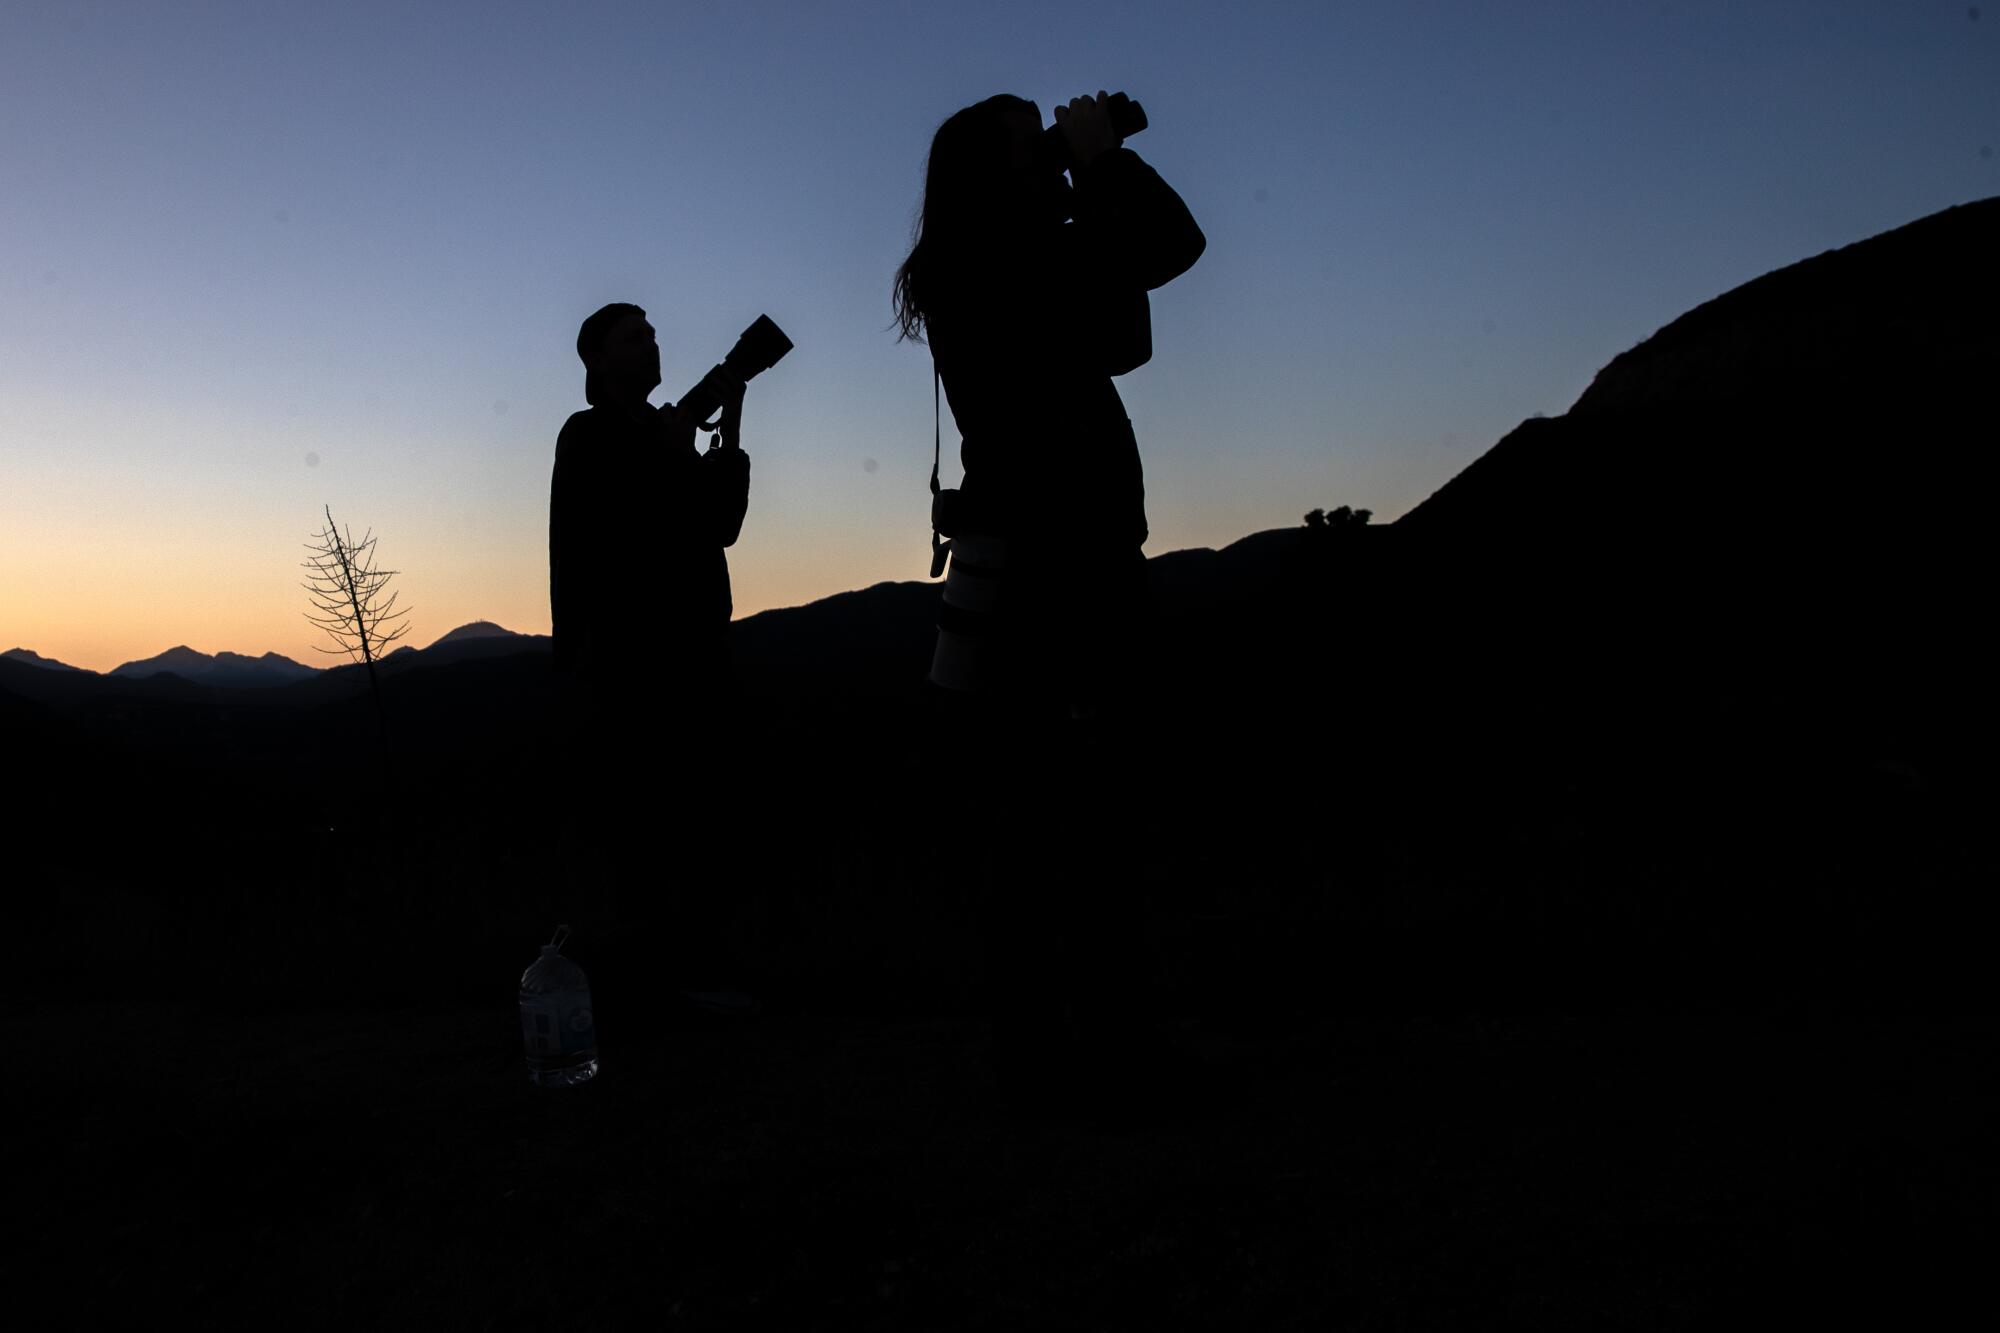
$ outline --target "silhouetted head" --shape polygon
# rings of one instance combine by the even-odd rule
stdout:
[[[659,350],[654,331],[641,307],[626,303],[612,303],[597,310],[582,323],[577,340],[577,350],[586,367],[585,400],[593,406],[624,401],[643,401],[661,381]]]
[[[927,316],[941,299],[948,302],[962,279],[976,271],[992,272],[1014,254],[1030,249],[1039,234],[1059,225],[1069,217],[1069,185],[1061,173],[1043,166],[1035,150],[1043,130],[1041,114],[1034,102],[1004,93],[965,108],[945,120],[934,137],[927,163],[924,192],[914,244],[894,283],[894,303],[902,337],[921,340]]]

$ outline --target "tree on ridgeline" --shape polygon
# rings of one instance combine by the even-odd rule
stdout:
[[[1370,509],[1354,509],[1349,506],[1342,505],[1330,512],[1315,508],[1304,515],[1304,524],[1310,530],[1316,532],[1334,532],[1360,528],[1367,525],[1373,516]]]
[[[364,665],[374,700],[385,759],[387,746],[387,725],[375,663],[387,647],[407,633],[406,610],[395,609],[399,593],[387,590],[388,581],[400,571],[378,569],[375,565],[375,537],[368,531],[358,543],[352,538],[351,531],[338,528],[326,507],[326,525],[305,543],[311,557],[302,565],[312,576],[304,585],[315,607],[305,618],[332,638],[337,647],[314,646],[319,652],[345,656]]]

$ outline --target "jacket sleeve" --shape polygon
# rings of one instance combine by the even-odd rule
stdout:
[[[1146,292],[1162,287],[1192,267],[1205,250],[1206,240],[1183,200],[1165,181],[1130,149],[1122,147],[1105,153],[1074,174],[1073,216],[1083,257],[1118,285]]]
[[[1146,363],[1152,355],[1149,291],[1161,287],[1191,267],[1205,250],[1206,239],[1177,193],[1128,148],[1107,152],[1075,175],[1074,222],[1067,228],[1070,300],[1087,310],[1089,322],[1096,331],[1101,372],[1120,376]]]
[[[591,492],[588,474],[591,462],[585,437],[587,433],[573,416],[559,434],[551,483],[549,533],[550,593],[554,662],[558,670],[571,673],[587,671],[592,660],[591,641],[597,619],[595,605],[602,573],[596,539],[601,526],[589,511]]]

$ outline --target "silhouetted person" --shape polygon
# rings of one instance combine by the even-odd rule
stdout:
[[[730,755],[724,728],[730,684],[727,637],[732,605],[725,549],[736,541],[748,505],[749,459],[740,449],[741,385],[718,419],[717,443],[698,452],[695,423],[647,400],[661,380],[659,347],[642,308],[619,302],[586,318],[576,339],[590,407],[569,417],[558,438],[550,497],[550,581],[554,658],[569,743],[567,769],[556,777],[558,794],[569,802],[574,838],[570,872],[598,938],[578,932],[577,957],[594,958],[593,987],[626,1000],[623,1013],[611,1012],[612,1031],[659,995],[715,984],[720,941],[715,938],[727,879],[718,869],[729,848],[723,830]]]
[[[1044,130],[1035,104],[1004,94],[959,111],[941,126],[931,147],[918,237],[895,282],[895,305],[904,336],[927,341],[963,438],[959,509],[946,520],[966,587],[988,573],[970,624],[948,596],[934,676],[947,717],[947,759],[990,778],[966,832],[993,857],[994,957],[1022,1002],[1009,1012],[1018,1049],[1057,1045],[1069,1016],[1111,1014],[1117,994],[1134,986],[1129,924],[1137,906],[1139,711],[1148,665],[1143,634],[1150,601],[1142,546],[1148,535],[1142,467],[1133,429],[1112,379],[1151,359],[1149,292],[1189,269],[1206,245],[1182,199],[1113,130],[1102,92],[1054,110],[1074,161],[1070,182],[1037,151]],[[978,655],[977,671],[961,675],[948,659],[959,648]]]
[[[717,687],[726,673],[726,638],[732,604],[725,549],[736,541],[747,509],[750,461],[739,445],[741,394],[719,420],[720,443],[704,454],[695,449],[696,425],[646,401],[660,382],[660,354],[655,335],[641,308],[623,303],[605,306],[583,322],[577,349],[586,367],[585,396],[591,407],[568,418],[558,439],[550,502],[550,583],[555,663],[576,706],[595,718],[606,708],[631,708],[634,687],[654,692],[666,684]]]

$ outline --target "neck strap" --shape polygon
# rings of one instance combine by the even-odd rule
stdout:
[[[931,576],[934,580],[942,574],[946,560],[948,549],[935,526],[936,512],[936,498],[940,492],[941,438],[941,400],[940,375],[934,358],[934,461],[930,481],[930,490],[933,497],[933,528],[931,540]]]

